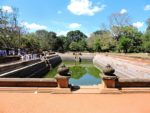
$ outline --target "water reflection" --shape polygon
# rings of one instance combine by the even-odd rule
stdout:
[[[72,74],[71,75],[71,79],[69,80],[70,84],[75,85],[96,85],[100,83],[101,82],[99,74],[100,72],[98,69],[93,66],[86,66],[88,67],[80,66],[73,66],[69,67]]]
[[[68,68],[69,66],[69,68],[71,72],[71,77],[69,81],[70,83],[71,84],[75,86],[86,85],[96,85],[100,83],[101,83],[100,72],[94,65],[93,67],[93,63],[88,61],[85,61],[81,63],[78,63],[74,64],[74,62],[68,61],[67,62],[63,62]],[[56,67],[48,73],[45,77],[52,78],[57,74],[57,68],[59,67]]]

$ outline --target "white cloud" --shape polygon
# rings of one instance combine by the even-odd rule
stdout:
[[[60,11],[57,11],[57,14],[62,14],[62,11],[58,10]]]
[[[149,4],[145,6],[144,9],[146,11],[150,10],[150,4]]]
[[[94,6],[92,2],[89,0],[71,0],[69,5],[67,7],[70,12],[76,15],[85,15],[92,16],[96,13],[102,11],[106,6],[107,5],[103,5],[99,6],[101,5],[97,6]]]
[[[38,30],[45,29],[46,31],[47,27],[43,25],[41,25],[34,23],[29,24],[28,22],[22,22],[21,25],[26,27],[27,29],[34,30]]]
[[[120,14],[124,14],[128,12],[127,11],[126,9],[121,9]]]
[[[63,30],[65,31],[61,31],[57,32],[57,36],[61,36],[62,35],[66,36],[69,31],[70,30]]]
[[[77,23],[71,23],[70,25],[69,23],[69,28],[74,29],[80,28],[81,26],[81,24]]]
[[[3,12],[12,13],[13,11],[12,7],[8,6],[2,6],[2,8],[1,8]]]
[[[135,22],[137,23],[133,23],[133,26],[137,28],[140,28],[144,26],[144,22]]]

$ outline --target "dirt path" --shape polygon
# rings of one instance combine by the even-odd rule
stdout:
[[[0,93],[0,113],[150,113],[150,103],[149,105],[150,99],[150,95],[148,94],[117,94],[113,95],[91,94],[54,94],[42,93],[38,94],[28,93]]]

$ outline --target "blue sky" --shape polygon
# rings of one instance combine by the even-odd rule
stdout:
[[[19,9],[19,22],[27,28],[28,28],[30,32],[32,32],[39,29],[45,29],[49,31],[53,31],[60,35],[65,34],[69,31],[78,29],[88,35],[94,31],[99,30],[101,26],[102,23],[109,25],[109,16],[113,13],[128,13],[129,16],[134,26],[138,27],[139,30],[144,31],[146,27],[146,23],[145,23],[148,18],[150,18],[150,0],[0,0],[0,7],[7,11],[11,13],[11,7],[15,7]]]

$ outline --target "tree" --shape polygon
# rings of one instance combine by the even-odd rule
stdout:
[[[56,51],[58,49],[57,40],[57,36],[55,32],[51,31],[49,32],[48,33],[48,37],[46,39],[47,43],[48,41],[49,49],[51,49],[52,51]]]
[[[86,50],[87,46],[86,41],[87,36],[85,34],[78,30],[74,31],[71,31],[67,33],[67,38],[66,36],[67,42],[65,39],[66,44],[65,42],[67,48],[68,45],[69,47],[69,49],[73,51],[82,51]]]
[[[86,51],[87,49],[87,43],[85,39],[83,39],[78,42],[79,50],[82,51]]]
[[[131,24],[130,19],[127,13],[122,14],[120,13],[113,13],[110,17],[109,19],[110,27],[112,33],[116,40],[118,41],[121,36],[122,31],[121,30],[122,27],[126,26],[130,26]]]
[[[110,31],[108,30],[98,30],[92,33],[95,35],[103,35],[104,33],[108,33]]]
[[[0,9],[0,43],[3,45],[0,47],[5,48],[9,48],[7,49],[14,48],[19,48],[20,44],[21,27],[18,24],[17,20],[18,10],[17,8],[13,8],[13,12],[10,13],[6,11],[2,11],[4,10]]]
[[[69,46],[70,50],[75,51],[79,51],[79,47],[78,43],[74,41],[75,42],[72,42]]]
[[[87,36],[85,34],[78,30],[74,30],[76,31],[71,31],[67,33],[67,36],[70,41],[74,41],[77,42],[83,39],[87,38]]]
[[[28,51],[37,51],[41,48],[40,45],[40,41],[39,41],[34,33],[31,33],[23,35],[22,39],[21,40],[21,48],[24,49],[28,49]]]
[[[142,38],[141,40],[142,33],[138,31],[138,29],[132,26],[125,26],[121,27],[121,36],[120,34],[121,38],[123,36],[129,38],[131,41],[131,45],[128,52],[140,52],[142,48],[141,49],[142,42]]]
[[[48,41],[49,43],[48,36],[48,31],[44,30],[38,30],[35,32],[35,36],[33,37],[37,38],[35,39],[39,41],[40,47],[41,49],[45,50],[49,50],[50,48],[49,44]]]
[[[124,36],[122,36],[119,41],[119,42],[118,46],[119,50],[123,50],[124,53],[127,53],[131,45],[131,39],[128,38]]]
[[[112,36],[109,30],[101,30],[94,32],[90,37],[89,39],[88,37],[88,46],[89,48],[93,48],[94,51],[101,51],[105,52],[114,51],[116,46],[116,42]]]
[[[150,17],[148,20],[147,18],[147,22],[148,28],[147,26],[146,32],[150,32]]]
[[[150,53],[150,32],[149,34],[145,34],[143,37],[143,46],[142,44],[144,51],[145,52],[146,52]]]
[[[68,51],[70,48],[69,49],[70,41],[68,38],[68,37],[62,35],[57,37],[62,41],[61,47],[62,46],[61,48],[63,48],[63,51]]]
[[[94,43],[93,46],[93,50],[97,52],[100,52],[101,50],[100,40],[101,39],[97,38]]]

